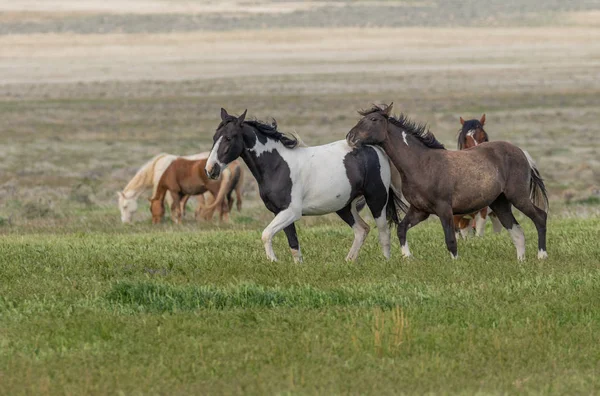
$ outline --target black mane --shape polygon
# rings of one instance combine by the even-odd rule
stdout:
[[[384,105],[383,107],[377,106],[373,106],[371,109],[358,111],[360,115],[365,116],[377,112],[383,115],[394,125],[400,128],[408,134],[416,138],[428,148],[437,149],[445,149],[444,145],[438,141],[434,134],[429,130],[426,123],[420,123],[413,121],[403,114],[398,117],[388,116],[383,112],[388,108]]]
[[[270,124],[264,122],[257,119],[245,121],[243,123],[253,128],[258,132],[267,137],[282,143],[284,147],[292,149],[298,146],[299,142],[296,137],[289,137],[284,134],[277,129],[278,125],[274,118]],[[221,122],[219,128],[228,123],[237,120],[237,117],[229,116],[226,120]]]
[[[466,142],[467,134],[470,130],[477,129],[481,129],[484,134],[484,142],[489,142],[489,137],[487,133],[484,129],[480,121],[476,119],[465,121],[462,127],[459,131],[457,142],[457,148],[461,151],[464,147]]]

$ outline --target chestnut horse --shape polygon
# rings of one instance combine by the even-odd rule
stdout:
[[[157,185],[166,168],[176,159],[180,156],[164,153],[162,153],[154,157],[140,168],[133,178],[129,181],[124,190],[117,192],[119,209],[121,213],[121,221],[124,223],[131,223],[134,215],[138,208],[137,201],[140,195],[147,189],[152,189],[152,196],[154,193]],[[209,152],[199,153],[199,154],[181,157],[190,160],[198,160],[204,158],[208,158]],[[207,193],[205,198],[201,194],[197,197],[200,206],[203,206],[204,199],[210,200],[210,193]],[[167,194],[166,199],[169,206],[172,202],[170,194]],[[180,210],[185,211],[185,204]],[[182,203],[188,202],[186,198]]]
[[[172,220],[180,225],[182,218],[181,203],[192,195],[201,195],[208,191],[212,193],[216,200],[211,206],[209,214],[212,219],[212,210],[218,206],[221,212],[220,219],[228,221],[229,205],[224,198],[234,189],[231,169],[239,166],[239,162],[235,164],[217,180],[208,179],[204,171],[207,159],[189,160],[178,158],[172,162],[164,172],[156,188],[153,196],[150,200],[150,210],[152,214],[152,224],[160,223],[165,211],[164,202],[167,191],[171,194],[173,201],[171,205]],[[240,195],[237,196],[238,202],[238,209],[241,207],[241,190],[236,190]]]
[[[466,239],[471,228],[471,221],[473,221],[472,229],[473,228],[477,236],[483,236],[485,231],[485,226],[488,214],[492,220],[493,224],[493,228],[495,232],[501,232],[502,226],[493,212],[488,212],[488,206],[479,211],[466,215],[458,215],[454,216],[454,221],[457,239],[461,236]],[[489,136],[483,127],[487,118],[484,113],[480,120],[474,119],[466,121],[460,116],[460,122],[462,127],[459,132],[457,146],[459,150],[468,149],[477,146],[482,143],[489,141]]]
[[[447,246],[452,258],[457,258],[457,246],[454,227],[453,214],[463,214],[472,213],[488,206],[495,212],[503,226],[508,230],[516,248],[518,260],[525,260],[525,236],[511,209],[513,205],[533,221],[538,233],[538,259],[547,258],[546,243],[546,226],[548,202],[545,186],[536,165],[527,153],[510,143],[497,141],[481,144],[468,150],[448,151],[424,125],[416,124],[403,115],[397,118],[390,115],[392,104],[360,112],[363,117],[347,134],[347,142],[353,146],[378,145],[382,147],[402,176],[402,193],[411,206],[397,230],[404,257],[411,256],[405,237],[408,230],[434,214],[440,218],[444,231]]]

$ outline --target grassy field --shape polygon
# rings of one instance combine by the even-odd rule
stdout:
[[[365,394],[480,393],[599,394],[600,328],[600,144],[600,1],[525,0],[517,2],[388,0],[384,1],[174,0],[0,0],[0,301],[0,394]],[[305,265],[293,265],[283,234],[275,239],[279,263],[267,263],[259,236],[272,217],[259,199],[254,179],[246,177],[243,212],[233,214],[231,224],[195,223],[151,225],[145,193],[132,226],[120,224],[116,195],[144,162],[159,153],[192,154],[209,150],[221,107],[265,120],[275,117],[282,131],[296,131],[310,146],[342,139],[358,119],[356,109],[393,101],[395,110],[430,125],[437,138],[453,150],[461,116],[467,119],[487,115],[486,130],[492,140],[507,140],[528,151],[536,161],[550,193],[549,261],[536,261],[536,237],[530,220],[522,220],[527,237],[528,261],[519,264],[507,233],[459,242],[459,261],[449,261],[438,220],[432,219],[408,234],[415,260],[401,260],[396,238],[391,261],[384,262],[373,230],[356,265],[342,261],[352,243],[352,232],[334,215],[298,221]]]
[[[79,233],[60,236],[39,234],[5,236],[0,247],[0,377],[4,394],[30,394],[317,393],[575,393],[592,394],[600,391],[598,364],[600,357],[600,278],[598,245],[589,243],[591,235],[598,232],[600,220],[553,220],[549,227],[549,260],[541,262],[535,259],[535,234],[530,222],[524,222],[528,246],[527,262],[518,263],[507,232],[459,243],[460,260],[449,260],[439,224],[430,221],[409,233],[416,259],[400,260],[398,243],[394,241],[393,259],[383,261],[374,232],[370,235],[357,265],[342,261],[352,241],[351,229],[335,225],[300,228],[306,264],[294,266],[282,235],[274,244],[282,263],[266,262],[258,231],[176,232],[169,228],[155,232]]]

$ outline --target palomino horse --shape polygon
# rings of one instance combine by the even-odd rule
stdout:
[[[163,153],[154,157],[140,168],[136,174],[129,182],[126,186],[123,191],[117,192],[118,198],[118,203],[121,214],[121,219],[123,223],[131,223],[134,213],[138,210],[137,200],[142,193],[148,189],[152,189],[152,195],[154,195],[155,189],[162,175],[167,168],[179,156]],[[210,153],[204,152],[199,154],[182,157],[191,160],[206,159]],[[171,205],[172,199],[169,193],[166,198],[169,205]],[[204,201],[199,199],[201,204]],[[185,207],[180,209],[184,211]]]
[[[454,221],[456,232],[456,239],[460,236],[466,239],[471,227],[471,220],[474,222],[473,227],[477,236],[483,236],[484,234],[486,221],[489,214],[493,224],[493,228],[495,232],[500,232],[503,227],[493,212],[488,213],[488,206],[477,212],[466,215],[454,215]],[[457,146],[459,150],[468,149],[489,141],[488,133],[483,128],[486,119],[484,113],[480,120],[474,119],[466,121],[460,116],[460,122],[462,127],[459,132]]]
[[[375,106],[370,110],[359,112],[364,117],[348,132],[347,141],[354,146],[378,144],[383,148],[402,175],[402,193],[411,205],[397,230],[404,257],[409,257],[410,253],[406,240],[406,231],[435,213],[440,219],[444,230],[447,247],[453,258],[457,258],[457,246],[454,229],[453,214],[463,214],[472,213],[488,206],[495,212],[503,226],[509,231],[516,249],[518,261],[525,259],[525,242],[524,233],[512,213],[512,204],[533,221],[538,232],[538,259],[547,258],[546,243],[546,225],[547,213],[540,206],[547,210],[548,204],[546,190],[538,170],[530,156],[518,147],[506,142],[488,142],[467,150],[449,151],[427,130],[425,125],[418,125],[402,115],[398,118],[391,117],[391,105],[381,107]]]
[[[390,230],[386,220],[386,213],[391,221],[398,223],[396,205],[399,201],[390,186],[391,175],[389,161],[381,149],[369,146],[353,149],[343,140],[317,147],[300,147],[298,136],[290,138],[278,131],[275,121],[270,125],[257,121],[245,121],[246,110],[239,118],[229,115],[225,109],[221,109],[221,121],[213,138],[214,143],[205,170],[211,178],[219,177],[221,170],[238,157],[243,159],[258,182],[260,196],[268,210],[275,214],[275,219],[263,230],[262,239],[267,256],[272,262],[277,260],[272,245],[272,238],[277,232],[284,230],[295,262],[302,262],[302,257],[294,223],[304,215],[320,215],[335,212],[354,229],[355,239],[346,260],[355,260],[370,228],[360,216],[356,207],[357,202],[363,195],[379,229],[379,238],[384,256],[390,258]]]
[[[150,210],[152,214],[152,223],[156,224],[160,222],[164,214],[164,202],[167,191],[171,194],[173,201],[171,205],[171,213],[173,221],[180,224],[182,220],[181,206],[189,196],[203,194],[209,190],[216,198],[213,206],[203,208],[210,210],[218,206],[221,212],[220,220],[228,220],[229,205],[224,198],[234,189],[232,171],[224,172],[223,177],[217,180],[209,179],[204,170],[207,159],[193,160],[178,158],[172,162],[162,175],[153,195],[150,199]],[[232,164],[231,170],[239,167],[239,162]],[[238,196],[239,209],[241,206],[241,196]]]

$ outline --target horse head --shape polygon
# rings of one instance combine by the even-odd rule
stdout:
[[[348,133],[346,137],[348,144],[352,146],[359,146],[365,144],[381,144],[387,139],[387,126],[388,120],[394,103],[389,103],[391,105],[375,106],[369,110],[359,112],[363,117]]]
[[[474,119],[465,121],[461,116],[460,118],[460,122],[462,126],[459,133],[458,142],[458,148],[462,150],[477,146],[482,143],[489,141],[488,136],[483,127],[485,123],[486,117],[484,113],[480,119],[481,120]]]
[[[132,196],[128,197],[123,191],[117,192],[118,199],[118,203],[121,214],[121,219],[122,223],[131,223],[132,221],[133,214],[137,211],[138,207],[136,197]]]
[[[205,171],[208,177],[212,179],[217,179],[220,175],[221,171],[231,162],[240,156],[244,150],[243,129],[243,125],[247,111],[246,109],[240,117],[230,116],[225,109],[221,108],[221,121],[213,138],[213,145],[205,167]]]

